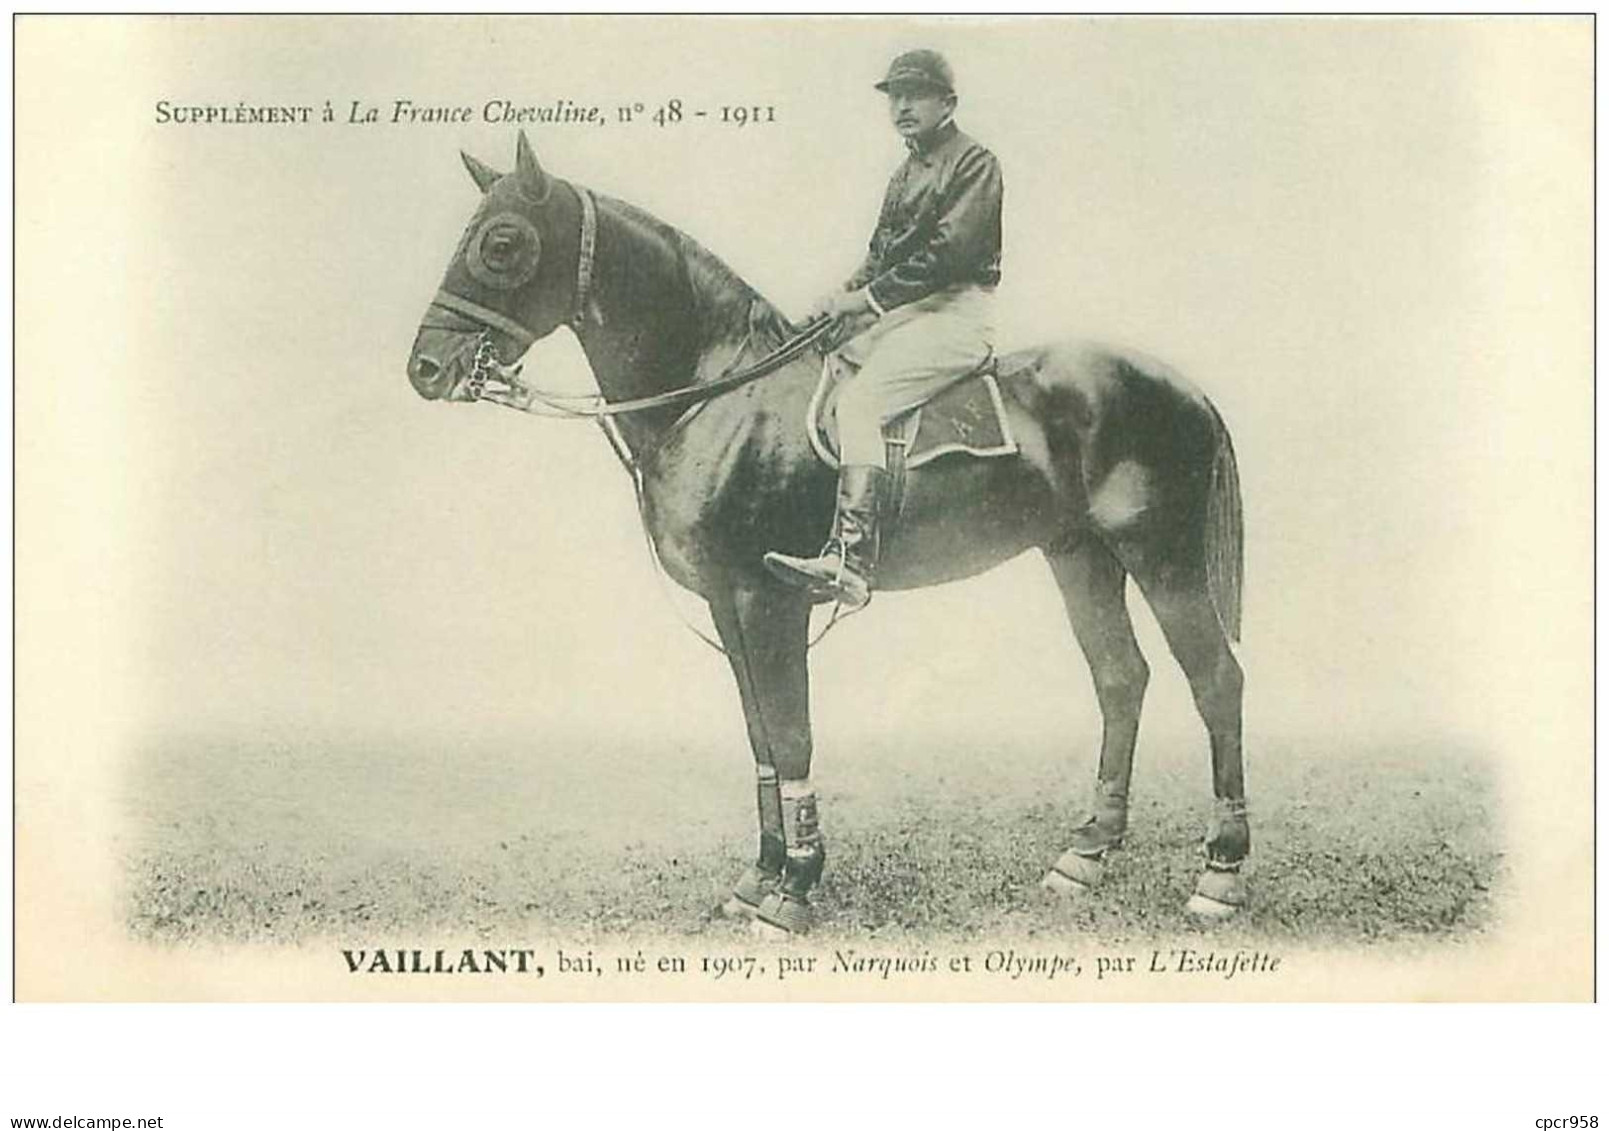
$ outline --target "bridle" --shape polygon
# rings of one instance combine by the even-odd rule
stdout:
[[[611,402],[596,394],[569,394],[543,390],[518,380],[520,365],[501,362],[491,336],[493,329],[514,339],[522,356],[538,338],[517,320],[442,286],[429,305],[479,324],[482,332],[462,348],[474,350],[468,372],[459,387],[470,401],[486,400],[532,414],[566,418],[599,419],[672,406],[693,407],[784,367],[820,339],[831,324],[826,318],[812,323],[745,369],[735,368],[750,348],[746,337],[724,372],[711,381],[628,400]],[[570,183],[581,204],[581,223],[574,307],[569,321],[578,334],[588,319],[596,257],[597,209],[593,195],[585,186]],[[488,383],[494,380],[508,388],[488,390]]]

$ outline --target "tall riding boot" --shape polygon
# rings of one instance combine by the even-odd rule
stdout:
[[[781,580],[808,590],[814,602],[835,601],[850,612],[869,602],[879,553],[879,523],[885,502],[887,471],[871,464],[842,466],[838,482],[837,507],[832,535],[817,558],[801,558],[777,552],[766,553],[764,561],[769,570]]]

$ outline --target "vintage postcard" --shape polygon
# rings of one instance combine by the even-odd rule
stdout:
[[[1593,996],[1593,29],[1591,18],[107,17],[20,17],[16,26],[16,995],[23,1000],[1329,1001],[1582,1000]]]

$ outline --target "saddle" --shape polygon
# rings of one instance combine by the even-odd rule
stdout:
[[[897,497],[903,486],[904,471],[923,466],[947,454],[958,453],[984,458],[1017,454],[1019,450],[1008,419],[996,375],[996,358],[992,355],[971,372],[950,385],[919,406],[888,423],[884,429],[890,475],[896,498],[889,510],[898,513]],[[839,468],[838,428],[835,411],[839,389],[854,371],[829,359],[824,363],[822,376],[805,415],[808,440],[819,458],[831,468]]]

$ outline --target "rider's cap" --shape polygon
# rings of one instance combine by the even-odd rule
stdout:
[[[950,65],[938,51],[923,48],[908,51],[899,55],[891,62],[886,77],[875,85],[875,89],[886,92],[893,86],[918,87],[937,90],[946,94],[954,94],[954,77]]]

